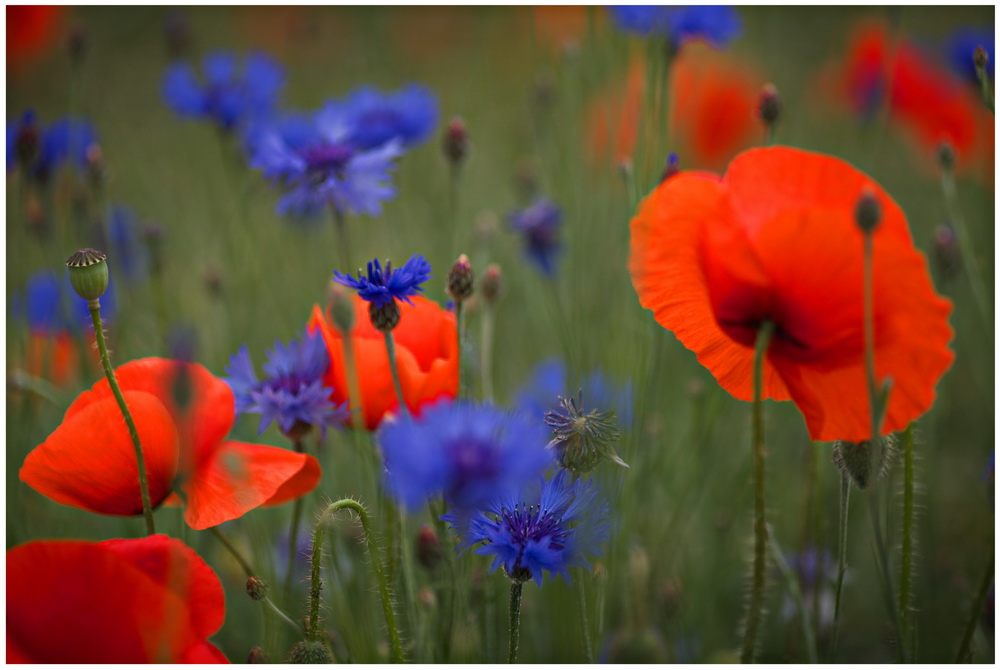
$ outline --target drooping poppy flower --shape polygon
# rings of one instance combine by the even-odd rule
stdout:
[[[219,630],[225,618],[224,590],[212,569],[191,549],[178,540],[158,534],[139,539],[99,541],[33,541],[7,551],[7,663],[228,663],[223,653],[206,639]]]
[[[401,388],[409,410],[416,414],[422,405],[441,398],[455,398],[458,388],[458,356],[455,316],[432,301],[417,295],[411,295],[412,305],[397,300],[401,317],[398,325],[393,331]],[[383,334],[374,328],[368,316],[368,303],[358,295],[351,295],[356,315],[351,335],[358,373],[365,425],[370,430],[375,429],[386,415],[397,410],[398,406],[390,371]],[[323,336],[331,362],[324,379],[326,385],[333,388],[332,400],[337,406],[348,400],[348,382],[341,334],[329,316],[316,305],[307,326],[311,333],[318,329]]]
[[[654,311],[657,321],[675,334],[737,399],[752,400],[753,349],[758,327],[767,318],[777,325],[764,365],[763,397],[797,402],[813,440],[869,440],[871,427],[863,352],[863,237],[853,214],[861,193],[870,188],[881,208],[881,222],[875,230],[873,278],[876,382],[893,379],[883,431],[901,430],[933,405],[935,384],[954,359],[948,345],[953,333],[947,321],[952,305],[934,292],[924,257],[914,248],[903,212],[892,198],[868,177],[838,158],[782,147],[751,150],[734,159],[724,177],[683,171],[659,186],[643,203],[632,222],[630,271],[641,305]]]
[[[116,377],[134,419],[144,452],[151,502],[154,507],[166,501],[172,491],[178,493],[185,503],[185,521],[199,531],[239,517],[258,506],[283,504],[313,490],[320,477],[319,465],[313,457],[281,448],[225,440],[235,420],[235,399],[230,387],[198,364],[148,357],[127,363],[116,369]],[[20,479],[42,494],[59,503],[109,515],[136,515],[142,512],[136,460],[131,440],[107,381],[103,379],[72,402],[60,426],[27,457],[20,471]]]

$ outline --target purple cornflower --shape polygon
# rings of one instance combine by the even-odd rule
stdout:
[[[494,556],[491,572],[500,567],[513,582],[522,583],[532,579],[541,587],[546,571],[552,580],[558,573],[568,584],[571,580],[568,568],[576,566],[590,568],[586,555],[601,555],[601,545],[609,537],[609,507],[599,496],[593,480],[574,479],[563,469],[552,478],[540,482],[540,491],[526,485],[515,493],[494,498],[485,511],[474,514],[466,529],[450,515],[446,517],[466,547],[476,545],[475,553]]]
[[[8,172],[20,164],[31,176],[41,182],[45,182],[64,162],[78,169],[84,168],[87,163],[89,149],[98,142],[96,132],[90,123],[81,119],[65,117],[53,122],[46,127],[39,123],[34,112],[28,109],[18,121],[7,123],[7,144],[6,163]]]
[[[522,483],[533,479],[552,463],[552,454],[546,447],[548,433],[540,422],[532,422],[509,414],[493,406],[457,402],[453,404],[440,403],[425,409],[420,417],[383,422],[377,434],[377,442],[386,460],[386,480],[389,491],[409,509],[415,509],[431,497],[443,495],[455,514],[464,519],[474,512],[485,508],[493,499],[505,499],[518,491]]]
[[[50,270],[42,270],[32,275],[29,279],[24,296],[14,296],[11,305],[13,313],[24,317],[32,334],[54,335],[84,331],[88,332],[94,329],[87,301],[79,297],[73,289],[66,272],[61,279],[56,273]],[[113,282],[109,281],[108,289],[100,300],[102,321],[114,316],[115,304],[115,295],[113,289]]]
[[[314,115],[293,114],[252,126],[246,134],[245,141],[251,167],[262,171],[265,177],[289,189],[278,202],[278,214],[290,213],[300,217],[320,214],[328,206],[343,214],[366,214],[373,217],[381,214],[381,203],[396,196],[390,172],[395,166],[394,162],[403,152],[402,141],[396,138],[368,151],[356,145],[352,139],[353,129],[342,106],[327,106]]]
[[[338,283],[356,290],[361,298],[380,308],[390,304],[395,300],[402,300],[412,305],[411,297],[424,290],[420,285],[430,277],[431,266],[421,254],[414,254],[402,267],[394,270],[391,266],[391,262],[387,260],[384,271],[377,258],[367,264],[367,277],[360,268],[357,279],[335,271],[333,280]]]
[[[508,217],[509,225],[524,236],[525,251],[529,259],[537,265],[544,274],[551,277],[555,274],[555,260],[560,247],[558,236],[562,218],[561,210],[547,198],[538,198],[525,209],[512,212]]]
[[[588,407],[614,410],[619,423],[626,428],[632,425],[633,417],[633,405],[631,384],[627,383],[622,387],[612,384],[599,370],[595,370],[585,377],[579,385],[572,385],[568,379],[566,366],[560,360],[553,358],[542,362],[537,366],[528,382],[521,387],[516,396],[516,408],[541,421],[547,411],[560,411],[559,397],[572,397],[582,388]]]
[[[356,147],[363,150],[376,148],[393,139],[398,139],[404,146],[408,147],[426,140],[437,125],[439,114],[437,98],[428,87],[413,83],[393,93],[384,93],[373,87],[366,86],[355,89],[342,101],[331,101],[326,104],[344,115],[346,122],[350,128],[350,141]]]
[[[729,6],[719,6],[699,5],[697,6],[613,6],[608,8],[619,27],[623,30],[645,36],[650,35],[664,36],[677,47],[690,40],[701,39],[719,49],[741,33],[741,20],[735,9]]]
[[[286,347],[280,341],[276,341],[273,349],[267,352],[268,361],[262,367],[267,377],[261,381],[257,379],[251,359],[245,345],[232,357],[226,370],[228,383],[234,392],[237,413],[258,413],[262,415],[258,433],[263,433],[272,421],[277,423],[284,434],[289,435],[306,430],[308,426],[319,426],[325,435],[327,426],[339,426],[348,420],[349,414],[345,404],[336,407],[330,400],[332,389],[323,385],[323,377],[329,365],[329,358],[322,336],[305,334],[301,341],[291,340]]]
[[[202,63],[203,79],[199,78],[189,63],[177,63],[169,67],[163,79],[162,94],[167,105],[181,117],[210,119],[223,129],[229,131],[251,119],[271,113],[284,85],[284,74],[282,66],[267,55],[257,52],[247,54],[241,66],[232,52],[219,51],[206,56]]]
[[[994,79],[995,67],[994,63],[995,43],[995,33],[993,28],[982,28],[962,27],[954,32],[946,41],[944,47],[945,54],[951,69],[969,83],[978,89],[979,83],[973,59],[973,54],[978,46],[983,46],[988,56],[986,68],[987,73],[990,80]]]

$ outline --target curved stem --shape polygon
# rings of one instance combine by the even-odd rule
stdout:
[[[321,583],[320,576],[320,565],[322,561],[323,534],[326,525],[341,509],[350,509],[357,514],[361,522],[374,573],[377,581],[390,640],[394,662],[400,663],[404,662],[401,645],[387,583],[382,566],[382,561],[378,545],[372,533],[366,508],[360,503],[352,499],[342,499],[329,505],[320,518],[314,531],[312,561],[312,581],[310,597],[310,615],[307,639],[314,642],[318,637],[318,618]]]
[[[835,596],[835,604],[831,645],[829,662],[835,662],[839,635],[839,624],[841,609],[841,600],[846,567],[849,501],[851,488],[850,479],[846,474],[842,474],[840,485],[840,502],[838,542],[838,566]]]
[[[520,613],[520,609],[522,590],[522,583],[512,582],[510,588],[509,611],[509,636],[508,663],[512,664],[516,663],[519,637]]]
[[[756,635],[760,620],[765,586],[765,577],[767,542],[767,531],[765,515],[765,452],[763,434],[762,400],[764,359],[774,330],[774,322],[766,321],[760,325],[755,346],[753,377],[754,395],[752,419],[752,438],[754,471],[755,509],[754,523],[755,539],[753,574],[750,601],[741,656],[741,663],[753,663],[756,644]]]
[[[400,408],[401,414],[405,417],[409,417],[409,411],[401,388],[396,359],[394,341],[391,331],[383,332],[390,366],[391,374]]]
[[[99,299],[89,300],[88,305],[92,319],[96,340],[105,374],[119,408],[125,420],[129,432],[136,456],[143,514],[148,535],[156,534],[148,485],[146,468],[143,451],[135,424],[116,379],[109,357],[103,331],[103,326],[101,321]]]
[[[904,434],[904,483],[902,557],[899,608],[901,623],[901,630],[904,640],[908,638],[910,622],[910,609],[913,544],[914,502],[913,430],[910,423]]]
[[[957,192],[953,174],[951,169],[941,169],[941,182],[948,212],[955,230],[963,263],[977,307],[991,337],[993,332],[994,325],[985,286],[972,243],[965,225],[965,221],[958,203]]]
[[[956,659],[956,663],[962,663],[971,661],[971,644],[979,616],[984,606],[990,586],[994,580],[995,550],[991,554],[990,560],[984,573],[979,590],[973,604]]]

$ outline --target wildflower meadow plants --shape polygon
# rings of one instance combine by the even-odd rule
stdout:
[[[230,7],[7,9],[7,661],[54,663],[253,663],[912,662],[993,661],[994,494],[993,12],[974,7]]]

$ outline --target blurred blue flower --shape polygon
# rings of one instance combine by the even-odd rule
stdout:
[[[325,344],[321,336],[306,333],[300,341],[291,340],[286,347],[280,341],[276,341],[273,349],[267,352],[268,361],[262,366],[267,378],[258,381],[246,345],[230,358],[226,381],[232,389],[236,400],[236,413],[257,413],[262,415],[258,433],[263,433],[273,420],[287,436],[298,425],[319,426],[325,435],[327,426],[339,426],[348,420],[349,414],[345,404],[336,407],[330,400],[332,389],[323,385],[323,376],[329,366],[329,359]]]
[[[380,215],[382,202],[395,197],[390,171],[395,167],[394,162],[403,152],[401,139],[393,139],[374,149],[364,151],[352,143],[351,127],[343,108],[327,106],[314,115],[292,114],[251,126],[245,137],[245,144],[252,168],[261,170],[266,178],[283,185],[289,191],[278,201],[278,214],[290,213],[299,216],[317,215],[329,206],[341,213]]]
[[[789,566],[798,579],[805,609],[818,612],[819,619],[813,624],[823,629],[828,628],[833,624],[835,592],[838,568],[836,559],[825,549],[821,551],[814,546],[808,546],[802,552],[787,557]],[[789,621],[798,615],[797,605],[790,595],[786,594],[782,607],[782,617]],[[850,572],[844,574],[846,582],[850,580]]]
[[[526,253],[529,259],[537,265],[544,274],[551,277],[555,274],[555,260],[560,247],[558,236],[562,218],[561,210],[547,198],[538,198],[527,208],[509,213],[508,220],[510,226],[523,235]]]
[[[327,103],[336,113],[343,113],[351,129],[350,142],[359,149],[374,149],[393,139],[399,139],[406,148],[426,140],[437,124],[439,115],[437,98],[427,86],[413,83],[393,93],[383,93],[374,87],[366,86],[355,89],[342,101],[331,101]]]
[[[738,12],[732,7],[726,6],[697,5],[699,6],[613,6],[608,8],[619,27],[625,31],[644,35],[658,35],[667,37],[672,45],[679,46],[688,41],[699,39],[706,41],[718,49],[741,34],[742,26]]]
[[[995,28],[983,28],[963,27],[956,30],[945,42],[945,53],[952,70],[970,83],[978,88],[979,84],[973,57],[974,52],[978,46],[983,46],[989,57],[987,65],[987,72],[990,79],[994,79]]]
[[[475,553],[494,556],[491,572],[501,567],[512,581],[523,582],[532,579],[541,587],[546,570],[552,580],[557,573],[569,584],[571,580],[568,568],[576,566],[590,568],[586,555],[601,555],[601,546],[608,537],[610,528],[608,505],[599,496],[594,480],[574,479],[563,469],[552,478],[540,482],[540,491],[534,486],[524,486],[514,493],[494,498],[484,512],[476,513],[465,529],[450,514],[446,518],[461,538],[463,547],[482,544],[474,549]]]
[[[56,335],[61,333],[92,332],[93,326],[87,301],[77,295],[70,282],[68,272],[64,272],[61,279],[56,272],[49,270],[42,270],[29,277],[25,293],[12,299],[11,304],[13,314],[24,318],[31,332],[44,335]],[[109,281],[108,288],[100,300],[102,320],[106,321],[114,316],[116,302],[113,287],[113,282]]]
[[[484,508],[495,499],[503,499],[517,492],[522,484],[536,477],[553,462],[553,455],[546,447],[549,433],[542,424],[525,420],[493,406],[458,402],[438,404],[424,409],[420,418],[404,418],[383,422],[377,434],[377,442],[386,460],[386,480],[389,491],[410,510],[414,509],[433,496],[442,495],[460,519]]]
[[[282,66],[267,55],[257,52],[249,53],[240,65],[232,52],[219,51],[207,55],[202,62],[203,76],[200,80],[193,67],[187,63],[176,63],[168,68],[162,83],[162,94],[167,105],[181,117],[210,119],[223,129],[230,130],[256,117],[268,114],[274,109],[284,84],[284,72]]]
[[[78,169],[85,168],[89,149],[97,142],[96,132],[90,123],[82,119],[67,117],[56,120],[46,127],[39,123],[34,112],[28,109],[18,121],[7,123],[7,145],[6,160],[7,170],[11,171],[20,162],[24,164],[34,178],[44,181],[64,163]]]
[[[338,283],[358,291],[360,297],[378,307],[383,307],[398,299],[413,304],[409,297],[423,291],[421,284],[430,278],[431,266],[421,254],[415,254],[400,268],[392,269],[391,262],[387,260],[384,271],[377,258],[367,264],[367,277],[358,269],[358,279],[335,270],[333,279]]]
[[[614,410],[619,424],[624,427],[631,426],[633,419],[632,385],[628,382],[620,388],[613,384],[598,370],[593,371],[583,379],[580,385],[573,387],[568,379],[566,367],[562,361],[554,358],[542,362],[536,367],[532,376],[518,391],[516,395],[515,405],[519,410],[541,421],[547,411],[560,411],[559,397],[573,397],[581,387],[588,407],[604,410]]]
[[[129,207],[122,205],[113,205],[108,214],[108,231],[110,239],[102,241],[101,247],[108,249],[108,257],[120,268],[123,278],[130,282],[142,281],[146,277],[149,266],[149,251],[141,239],[135,212]]]

